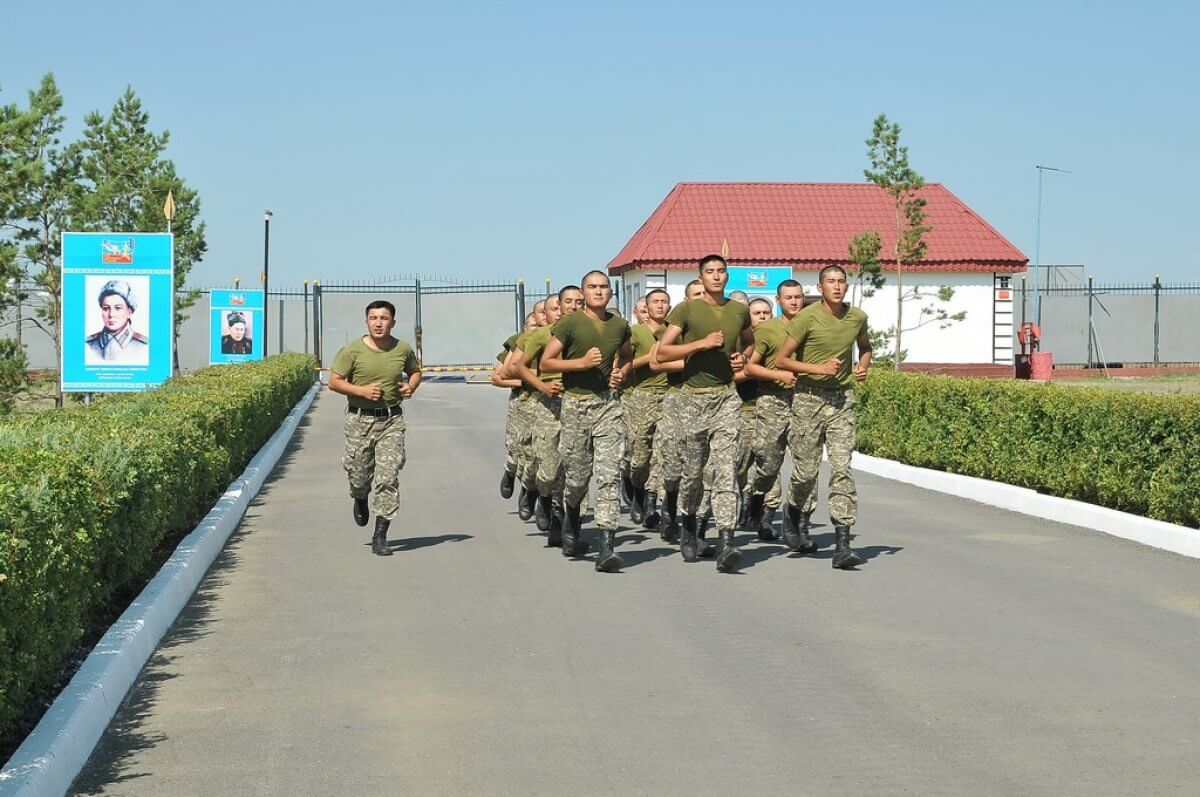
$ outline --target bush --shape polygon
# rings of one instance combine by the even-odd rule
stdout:
[[[282,354],[257,363],[213,367],[172,379],[152,392],[104,397],[89,406],[18,417],[0,427],[0,740],[11,735],[13,722],[35,696],[42,694],[58,679],[65,658],[98,616],[112,616],[113,600],[141,585],[161,543],[193,527],[314,382],[312,357]]]
[[[858,447],[862,452],[918,466],[995,480],[1192,527],[1200,527],[1200,468],[1195,467],[1195,452],[1200,451],[1200,396],[1138,394],[1028,382],[958,378],[873,370],[867,382],[859,386]]]

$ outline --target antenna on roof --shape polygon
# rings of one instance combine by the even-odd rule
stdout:
[[[1038,174],[1037,220],[1035,238],[1035,251],[1033,297],[1033,309],[1034,323],[1040,324],[1040,251],[1043,179],[1044,173],[1048,171],[1066,174],[1071,174],[1069,170],[1039,164],[1035,166]]]

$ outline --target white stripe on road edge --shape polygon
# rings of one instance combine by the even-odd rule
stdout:
[[[86,762],[138,674],[201,581],[283,453],[300,422],[321,387],[316,383],[298,402],[269,441],[255,455],[243,473],[228,488],[205,518],[183,539],[169,559],[129,607],[109,629],[37,725],[0,772],[0,797],[64,794]]]
[[[852,459],[853,467],[871,474],[1047,520],[1086,528],[1195,558],[1200,558],[1200,530],[1152,519],[1075,500],[1043,494],[1030,489],[973,477],[922,468],[855,452]]]

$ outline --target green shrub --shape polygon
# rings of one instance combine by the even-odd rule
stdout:
[[[11,735],[13,721],[35,696],[44,693],[57,679],[65,657],[97,616],[110,615],[114,598],[137,587],[146,577],[156,550],[164,540],[193,527],[314,382],[313,358],[289,353],[256,363],[213,367],[173,379],[151,392],[104,397],[89,406],[22,416],[0,425],[0,740]]]
[[[1138,394],[1006,380],[968,379],[873,370],[870,378],[859,387],[858,450],[918,466],[995,480],[1193,527],[1200,527],[1200,469],[1196,463],[1200,445],[1200,396]]]

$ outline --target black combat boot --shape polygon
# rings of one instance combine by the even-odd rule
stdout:
[[[615,530],[603,530],[601,534],[599,551],[595,563],[595,571],[600,572],[618,572],[623,566],[623,562],[615,552]]]
[[[547,547],[562,547],[563,518],[563,512],[559,507],[555,506],[552,510],[548,531]]]
[[[382,556],[390,556],[394,553],[387,544],[387,533],[390,521],[377,516],[374,534],[372,542],[372,552],[377,555]]]
[[[507,499],[511,498],[514,489],[515,481],[515,474],[505,471],[500,482],[500,494],[502,498]]]
[[[629,506],[630,508],[629,513],[632,524],[641,524],[644,518],[644,505],[646,497],[646,491],[635,486]]]
[[[529,501],[529,493],[523,485],[518,493],[518,515],[521,520],[528,521],[532,515],[532,506]]]
[[[772,541],[778,538],[773,526],[775,511],[770,507],[765,507],[760,524],[757,529],[758,538],[763,541]]]
[[[633,500],[634,488],[631,477],[626,473],[622,473],[620,485],[620,489],[622,501],[627,505],[631,505]]]
[[[812,553],[817,550],[817,544],[809,537],[810,521],[809,516],[786,504],[783,508],[783,542],[793,552],[804,554]]]
[[[581,539],[580,506],[566,507],[562,524],[562,554],[568,558],[578,558],[588,553],[588,544]]]
[[[753,493],[752,491],[746,503],[746,529],[758,531],[762,528],[762,519],[764,508],[765,495],[760,493]],[[763,539],[760,531],[759,538]]]
[[[706,534],[712,519],[710,512],[700,522],[696,533],[697,539],[697,552],[699,557],[704,558],[712,558],[715,554],[715,546],[706,541]]]
[[[835,551],[832,562],[832,566],[837,569],[851,569],[861,564],[863,560],[850,549],[850,528],[846,526],[835,526]]]
[[[680,538],[680,548],[683,560],[687,562],[696,562],[698,558],[698,543],[695,516],[683,515],[680,518],[681,531]]]
[[[660,537],[664,542],[674,543],[679,536],[680,530],[677,518],[677,501],[678,495],[677,491],[666,491],[663,511],[660,515]]]
[[[740,549],[734,545],[734,531],[727,529],[719,531],[719,553],[717,554],[716,567],[719,572],[735,572],[742,562],[743,555]]]
[[[657,493],[653,491],[643,491],[644,495],[642,525],[644,529],[654,529],[659,527],[659,516],[657,510]]]
[[[368,502],[366,498],[355,498],[353,502],[353,517],[356,524],[361,527],[365,527],[369,520],[370,515],[368,506]]]
[[[539,531],[548,531],[550,524],[552,509],[550,496],[542,496],[539,493],[534,505],[534,518],[536,526]]]

